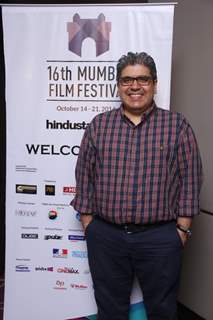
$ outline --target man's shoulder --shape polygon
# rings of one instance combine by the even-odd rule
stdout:
[[[163,117],[164,118],[172,121],[176,121],[181,122],[186,121],[186,118],[181,113],[169,110],[164,109],[157,107],[156,110],[157,110],[157,114],[159,117]]]

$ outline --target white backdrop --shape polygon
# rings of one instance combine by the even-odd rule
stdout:
[[[92,319],[96,309],[87,258],[87,252],[83,232],[78,215],[69,204],[75,192],[74,170],[82,135],[87,124],[97,113],[106,111],[119,106],[115,78],[116,61],[129,51],[137,52],[145,51],[152,55],[156,62],[158,73],[158,90],[156,101],[159,107],[169,109],[173,13],[174,5],[94,5],[73,6],[3,6],[3,21],[6,74],[7,144],[6,227],[6,279],[4,320],[44,320],[61,320],[78,318],[84,316]],[[142,306],[140,290],[135,289],[132,295],[132,309],[130,319],[136,319]],[[144,312],[140,311],[140,320]]]

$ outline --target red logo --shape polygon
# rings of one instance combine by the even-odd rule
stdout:
[[[63,187],[63,193],[68,194],[73,194],[71,193],[75,194],[76,192],[76,187],[70,186],[65,186],[67,187]]]
[[[71,282],[70,287],[74,289],[78,289],[83,290],[87,288],[87,286],[83,284],[78,284],[72,283]]]

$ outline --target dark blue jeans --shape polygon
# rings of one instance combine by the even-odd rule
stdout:
[[[141,232],[133,233],[127,233],[110,224],[100,220],[94,219],[89,225],[86,230],[86,236],[87,242],[89,263],[94,286],[95,297],[98,309],[98,320],[128,320],[130,297],[133,281],[135,274],[138,279],[143,294],[144,304],[146,309],[148,320],[172,320],[177,319],[177,294],[181,263],[181,258],[183,246],[180,238],[177,232],[175,222],[159,226]]]

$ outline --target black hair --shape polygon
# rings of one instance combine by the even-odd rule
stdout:
[[[121,76],[122,71],[126,66],[130,65],[141,64],[147,67],[150,71],[151,77],[152,75],[152,80],[155,81],[157,80],[157,72],[155,63],[153,58],[145,52],[138,53],[128,52],[127,55],[123,55],[118,61],[117,66],[117,74],[116,78],[117,82],[118,82]]]

